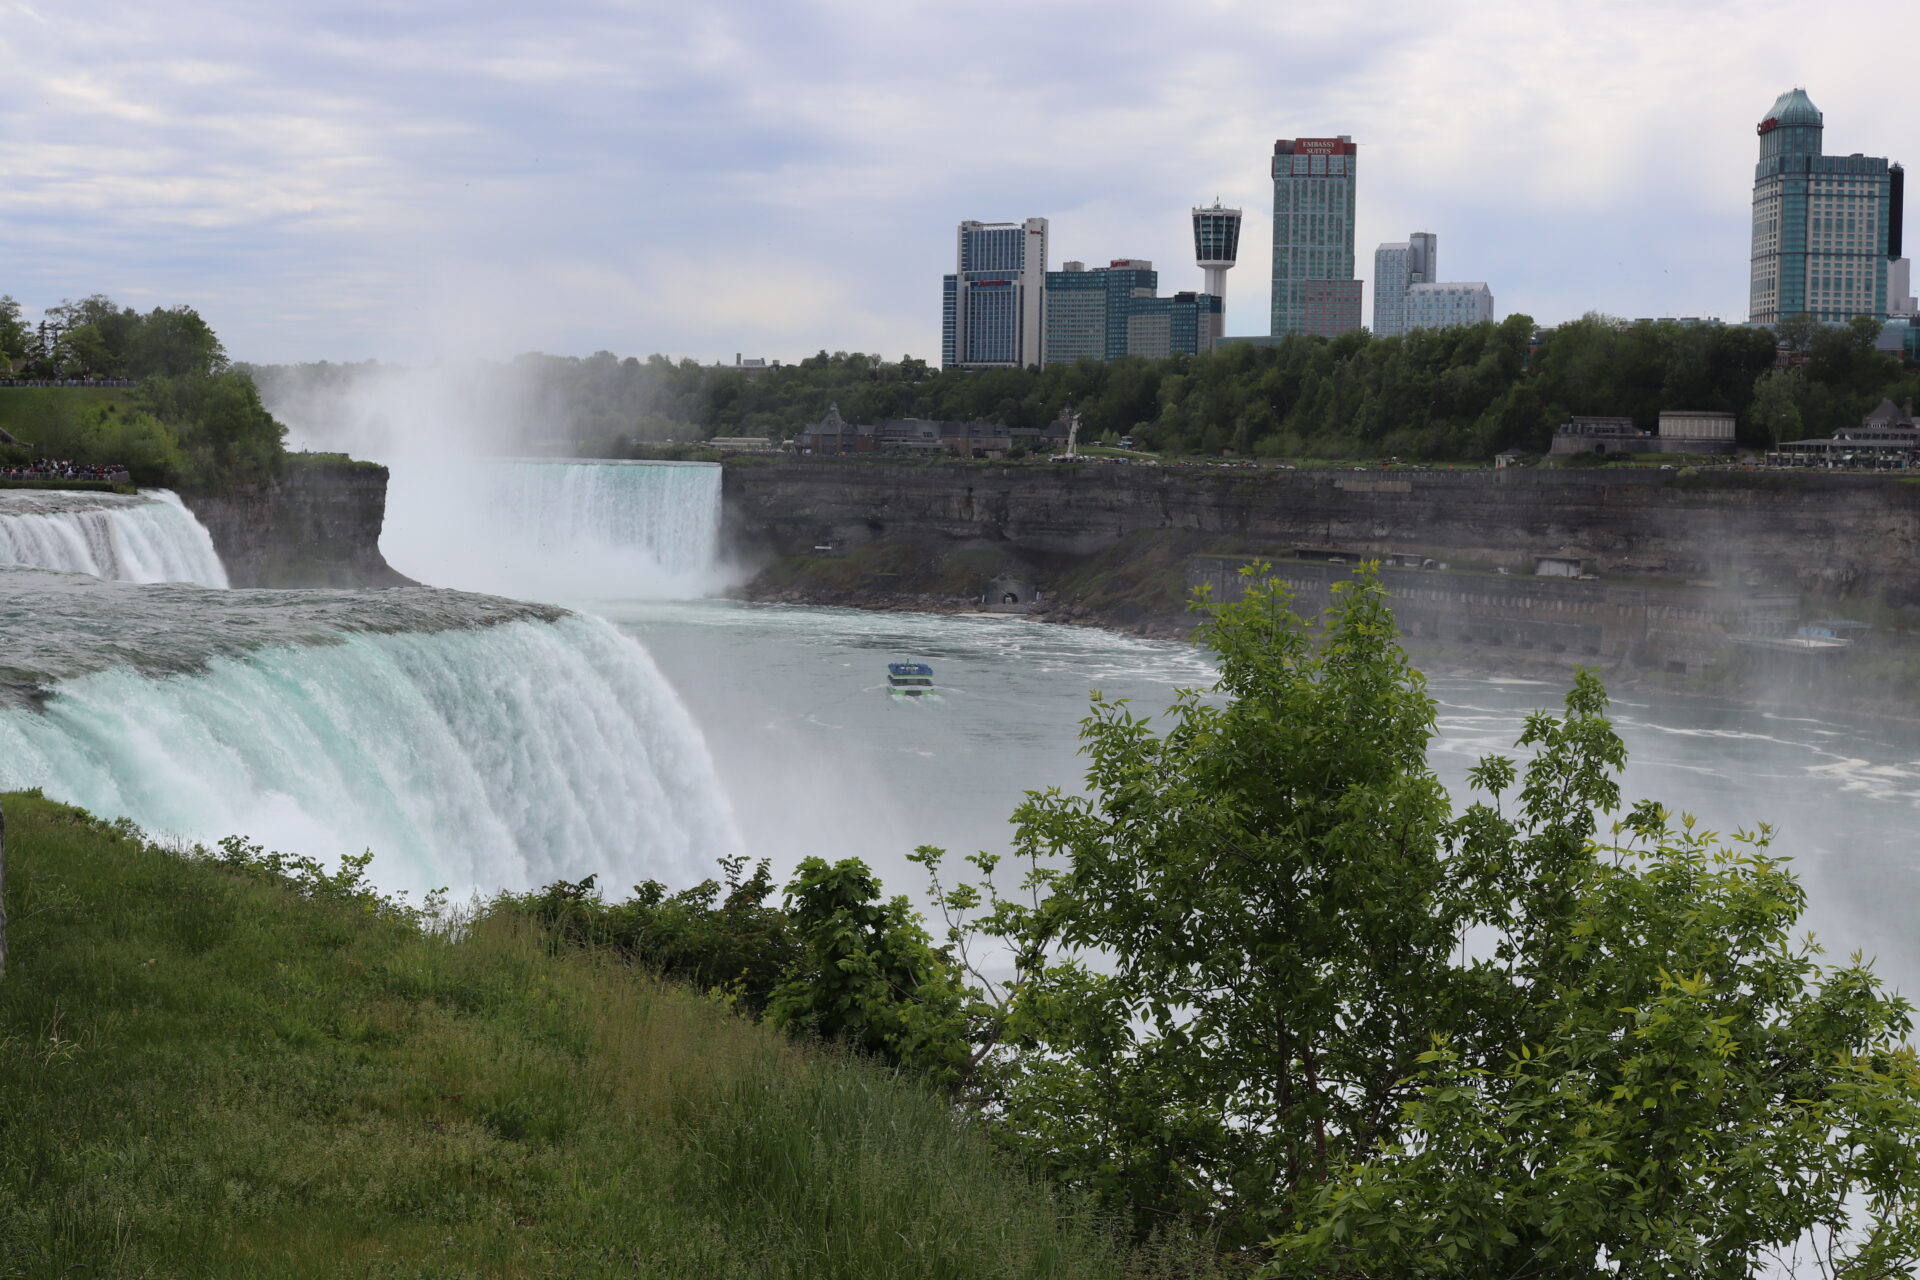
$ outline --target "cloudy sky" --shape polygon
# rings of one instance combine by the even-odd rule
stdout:
[[[1379,241],[1437,232],[1443,279],[1490,281],[1500,310],[1552,322],[1585,312],[1744,318],[1754,125],[1781,90],[1803,84],[1827,118],[1827,149],[1920,161],[1914,64],[1920,7],[1903,0],[1832,0],[1817,7],[1761,0],[1092,1],[789,0],[678,2],[311,0],[0,0],[0,288],[32,308],[98,291],[135,306],[195,304],[244,360],[419,359],[528,351],[791,358],[825,348],[937,357],[939,274],[951,268],[955,222],[1049,217],[1053,259],[1152,258],[1166,290],[1197,287],[1186,209],[1218,196],[1247,210],[1240,265],[1229,275],[1229,332],[1265,332],[1271,146],[1276,137],[1351,134],[1360,145],[1360,275]]]

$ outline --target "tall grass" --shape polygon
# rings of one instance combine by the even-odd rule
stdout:
[[[483,915],[456,935],[428,935],[361,902],[313,900],[274,878],[151,848],[133,835],[32,795],[5,796],[12,952],[0,993],[0,1277],[78,1276],[445,1277],[1102,1277],[1192,1274],[1198,1265],[1177,1251],[1142,1252],[1006,1164],[923,1089],[833,1052],[795,1046],[706,1000],[588,952],[552,948],[526,925]]]

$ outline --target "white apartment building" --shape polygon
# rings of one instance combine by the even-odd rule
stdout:
[[[1405,331],[1489,323],[1494,319],[1494,298],[1485,282],[1414,283],[1408,287],[1405,298]]]
[[[1375,253],[1372,333],[1377,336],[1398,336],[1406,331],[1406,292],[1412,284],[1434,282],[1437,272],[1437,237],[1430,233],[1413,233],[1407,241],[1381,243]]]

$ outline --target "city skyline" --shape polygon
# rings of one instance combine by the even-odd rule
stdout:
[[[661,3],[563,5],[534,15],[499,3],[396,11],[200,3],[157,17],[129,4],[82,0],[58,7],[1,1],[5,178],[0,185],[0,288],[34,309],[99,290],[138,308],[187,302],[207,315],[238,359],[432,359],[529,351],[797,358],[824,347],[938,359],[941,336],[925,282],[951,269],[955,219],[1050,218],[1054,261],[1131,254],[1164,264],[1163,290],[1200,288],[1186,210],[1212,196],[1247,213],[1224,329],[1230,334],[1266,332],[1271,186],[1265,167],[1275,138],[1352,135],[1368,157],[1354,239],[1366,248],[1424,225],[1446,236],[1450,258],[1498,287],[1501,311],[1553,324],[1588,311],[1745,319],[1755,114],[1788,86],[1804,86],[1833,126],[1836,149],[1912,161],[1891,86],[1920,25],[1905,8],[1842,2],[1808,25],[1784,4],[1601,5],[1543,27],[1533,6],[1470,3],[1429,24],[1398,4],[1344,5],[1302,14],[1238,1],[1208,4],[1207,25],[1233,38],[1201,49],[1184,40],[1190,19],[1169,7],[1124,3],[1094,23],[1079,5],[978,5],[943,13],[847,2],[689,10]],[[925,75],[927,62],[1000,15],[1030,33],[1017,50],[947,79]]]

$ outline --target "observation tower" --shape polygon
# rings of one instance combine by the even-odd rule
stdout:
[[[1215,317],[1216,337],[1224,325],[1224,291],[1226,271],[1235,265],[1243,210],[1223,207],[1217,198],[1211,206],[1192,208],[1197,263],[1204,272],[1203,292],[1222,299],[1222,308]]]

